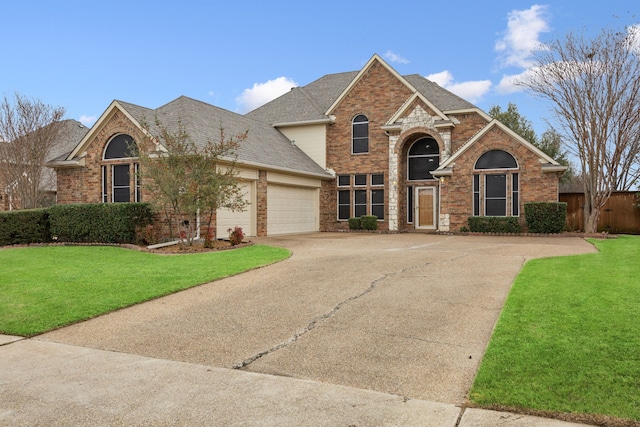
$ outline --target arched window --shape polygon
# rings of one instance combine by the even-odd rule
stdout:
[[[439,165],[439,147],[437,141],[430,137],[424,137],[414,142],[409,150],[407,162],[408,180],[420,180],[433,179],[431,172],[435,170]]]
[[[352,126],[352,154],[369,153],[369,133],[368,129],[369,125],[368,118],[364,115],[358,115],[353,119]]]
[[[107,144],[104,155],[104,160],[113,159],[128,158],[137,157],[137,145],[131,136],[125,134],[121,134],[116,136]]]
[[[480,156],[475,164],[475,172],[473,178],[473,211],[475,216],[519,216],[519,177],[517,160],[509,153],[502,150],[491,150]]]
[[[107,144],[104,153],[103,160],[111,162],[102,165],[102,196],[101,198],[103,202],[130,202],[132,199],[137,202],[141,201],[140,187],[140,183],[138,175],[140,165],[136,162],[126,162],[120,161],[126,159],[135,159],[138,155],[138,150],[136,142],[131,136],[124,134],[119,134],[111,139]],[[134,188],[133,195],[131,189]],[[119,161],[116,163],[111,161]]]

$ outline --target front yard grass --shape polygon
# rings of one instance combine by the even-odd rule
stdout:
[[[281,260],[290,256],[289,250],[259,245],[254,245],[238,249],[215,252],[167,256],[107,246],[58,246],[13,248],[0,250],[0,333],[21,336],[31,336],[145,301]]]
[[[588,414],[587,418],[573,417],[574,420],[615,425],[623,419],[640,422],[640,236],[620,236],[616,239],[591,241],[601,252],[592,254],[529,261],[518,276],[508,297],[470,393],[470,401],[477,406],[553,415],[557,413]]]

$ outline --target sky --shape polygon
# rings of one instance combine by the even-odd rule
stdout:
[[[568,31],[584,31],[593,35],[606,26],[620,27],[640,22],[635,14],[640,8],[633,0],[552,0],[545,2],[513,0],[436,2],[396,0],[359,2],[347,0],[337,1],[176,1],[112,0],[108,2],[25,0],[2,3],[0,22],[0,96],[11,98],[17,93],[66,110],[66,117],[91,126],[115,99],[155,109],[183,95],[243,114],[297,86],[303,86],[327,74],[359,70],[376,53],[402,75],[421,74],[487,111],[497,104],[504,110],[512,101],[540,135],[547,127],[546,120],[551,119],[549,106],[513,85],[513,78],[532,66],[532,53],[542,43],[563,37]]]

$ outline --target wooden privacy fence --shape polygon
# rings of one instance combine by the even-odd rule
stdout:
[[[640,208],[633,206],[639,201],[636,197],[637,192],[621,192],[613,192],[613,193],[601,212],[598,224],[598,232],[604,231],[617,234],[640,234]],[[567,202],[567,226],[570,231],[584,230],[584,222],[583,209],[584,193],[559,193],[559,202]]]

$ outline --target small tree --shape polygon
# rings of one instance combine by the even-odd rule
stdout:
[[[211,230],[211,225],[217,209],[223,208],[235,211],[242,211],[247,203],[243,198],[242,192],[236,168],[237,152],[240,142],[246,138],[248,132],[228,138],[221,126],[218,140],[210,139],[198,146],[190,137],[183,123],[179,121],[174,129],[170,129],[157,118],[152,128],[147,122],[142,124],[147,136],[138,155],[141,165],[142,186],[150,193],[152,203],[164,213],[172,229],[174,225],[179,232],[181,239],[191,246],[199,233],[198,223],[202,223],[207,231]],[[216,238],[214,234],[207,232],[206,239]]]
[[[61,120],[65,112],[64,108],[50,106],[37,99],[30,99],[16,93],[13,103],[5,96],[0,103],[0,193],[4,192],[11,197],[11,209],[23,209],[41,207],[44,202],[45,193],[43,180],[45,163],[49,158],[55,145],[63,138],[64,129]]]
[[[640,177],[640,77],[640,30],[637,26],[622,30],[604,29],[591,40],[581,34],[569,33],[565,38],[554,41],[538,51],[535,65],[518,83],[533,94],[551,102],[561,132],[580,162],[585,200],[584,206],[585,232],[596,232],[600,211],[604,206],[613,190],[629,190]]]

